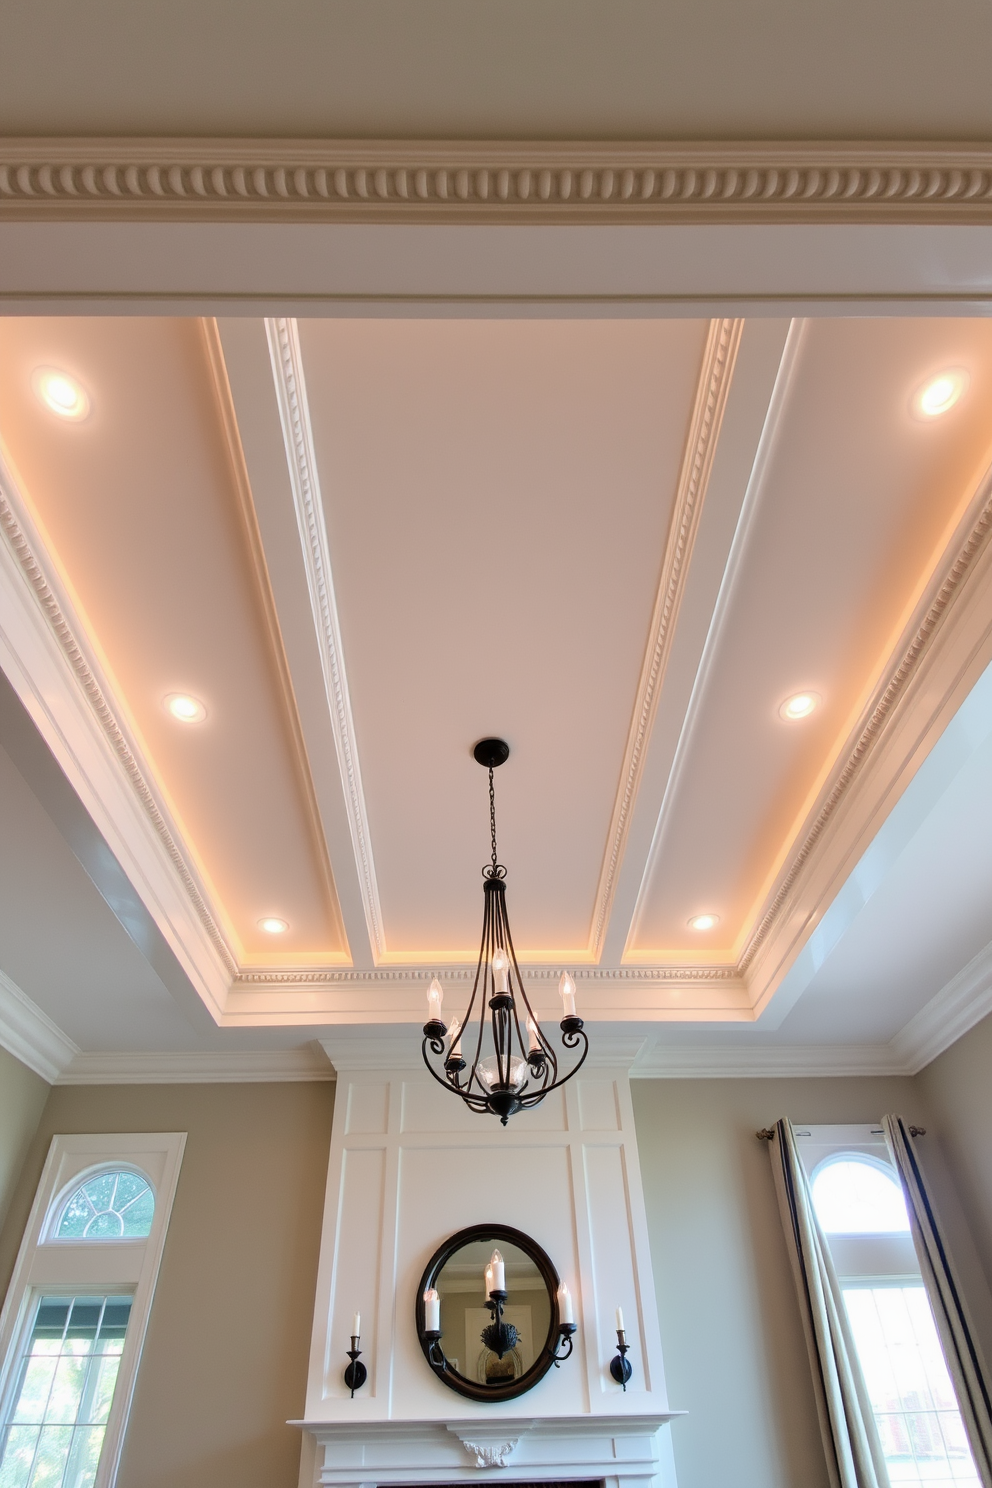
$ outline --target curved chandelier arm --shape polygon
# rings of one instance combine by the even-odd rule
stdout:
[[[485,1098],[470,1092],[457,1083],[457,1077],[443,1077],[437,1073],[428,1056],[428,1046],[435,1055],[440,1056],[444,1054],[444,1042],[442,1037],[425,1035],[422,1042],[422,1053],[425,1065],[430,1074],[445,1090],[452,1091],[459,1095],[475,1110],[483,1111],[487,1109]]]
[[[565,1048],[572,1049],[582,1046],[582,1053],[576,1063],[564,1074],[556,1078],[553,1082],[543,1086],[529,1096],[525,1093],[521,1095],[521,1106],[525,1108],[536,1104],[548,1094],[562,1086],[575,1076],[582,1067],[589,1052],[589,1041],[580,1020],[575,1019],[579,1026],[562,1032],[562,1041]]]

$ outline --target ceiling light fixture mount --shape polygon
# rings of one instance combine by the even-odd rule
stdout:
[[[560,1026],[564,1050],[582,1052],[567,1073],[559,1074],[558,1057],[529,1002],[518,967],[507,915],[505,889],[506,868],[498,862],[493,771],[508,760],[510,749],[503,739],[485,738],[474,745],[473,756],[489,773],[491,860],[484,869],[484,912],[482,937],[471,997],[464,1017],[454,1019],[449,1029],[441,1019],[442,988],[436,976],[432,979],[422,1048],[425,1065],[440,1085],[461,1097],[472,1110],[496,1114],[504,1126],[512,1113],[538,1105],[545,1096],[576,1074],[588,1054],[588,1038],[575,1011],[575,983],[567,971],[562,973],[559,988],[564,1007]],[[478,1031],[470,1036],[471,1066],[462,1053],[462,1042],[469,1037],[473,1015],[478,1018]],[[486,1052],[486,1006],[489,1013],[491,1052]]]

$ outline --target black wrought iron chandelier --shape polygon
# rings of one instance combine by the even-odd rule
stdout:
[[[578,1072],[588,1053],[588,1038],[576,1013],[574,980],[566,970],[561,976],[559,990],[562,998],[561,1041],[565,1052],[581,1051],[566,1073],[560,1073],[558,1055],[540,1024],[525,991],[516,958],[506,908],[506,869],[498,862],[493,774],[509,758],[509,746],[501,739],[489,738],[479,741],[473,751],[475,759],[488,770],[492,861],[484,868],[484,911],[482,937],[471,997],[464,1018],[455,1018],[448,1029],[441,1017],[443,990],[434,976],[428,996],[429,1018],[423,1029],[423,1056],[428,1069],[441,1085],[461,1097],[472,1110],[498,1115],[503,1125],[518,1110],[534,1106]],[[470,1065],[463,1054],[463,1043],[472,1055]],[[487,1040],[487,1007],[491,1033]],[[472,1019],[478,1018],[477,1035]]]

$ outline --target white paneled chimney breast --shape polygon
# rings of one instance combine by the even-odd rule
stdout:
[[[625,1052],[614,1041],[613,1064],[587,1065],[574,1080],[506,1127],[451,1100],[416,1062],[419,1043],[413,1029],[401,1039],[338,1036],[325,1044],[338,1076],[306,1400],[301,1487],[457,1483],[484,1476],[510,1482],[591,1482],[676,1488],[668,1423],[675,1417],[667,1398]],[[569,1306],[576,1324],[571,1352],[516,1398],[486,1399],[490,1375],[527,1367],[529,1309],[515,1308],[508,1252],[505,1320],[521,1330],[517,1362],[497,1370],[480,1337],[478,1322],[490,1323],[482,1263],[460,1283],[447,1268],[439,1277],[441,1335],[437,1345],[444,1362],[475,1385],[476,1399],[456,1391],[430,1363],[419,1332],[437,1316],[418,1301],[429,1261],[456,1232],[479,1226],[513,1227],[535,1243],[568,1291],[553,1293],[552,1315],[564,1321]],[[618,1367],[617,1308],[621,1309],[631,1378],[624,1388]],[[353,1395],[344,1377],[355,1349],[368,1373]],[[352,1343],[355,1314],[360,1314],[361,1337]]]

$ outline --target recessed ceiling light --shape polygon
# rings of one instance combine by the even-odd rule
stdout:
[[[929,419],[937,417],[950,410],[967,390],[970,380],[968,372],[961,368],[946,370],[933,377],[919,389],[913,401],[914,410],[919,418]]]
[[[814,711],[821,701],[819,694],[811,691],[806,691],[794,695],[785,700],[781,705],[779,711],[781,717],[789,721],[801,719],[808,716]]]
[[[90,408],[89,398],[81,384],[68,374],[54,368],[38,368],[33,375],[32,382],[36,394],[49,410],[64,420],[79,421],[86,417]]]
[[[720,919],[718,915],[711,913],[703,913],[690,918],[687,925],[693,930],[702,932],[710,930],[716,927]]]
[[[278,917],[271,916],[262,918],[258,922],[258,927],[266,933],[275,935],[285,933],[288,929],[288,923],[284,920]]]
[[[167,695],[164,701],[167,709],[172,716],[179,721],[186,723],[195,723],[203,721],[206,716],[206,709],[203,703],[190,695],[176,693]]]

